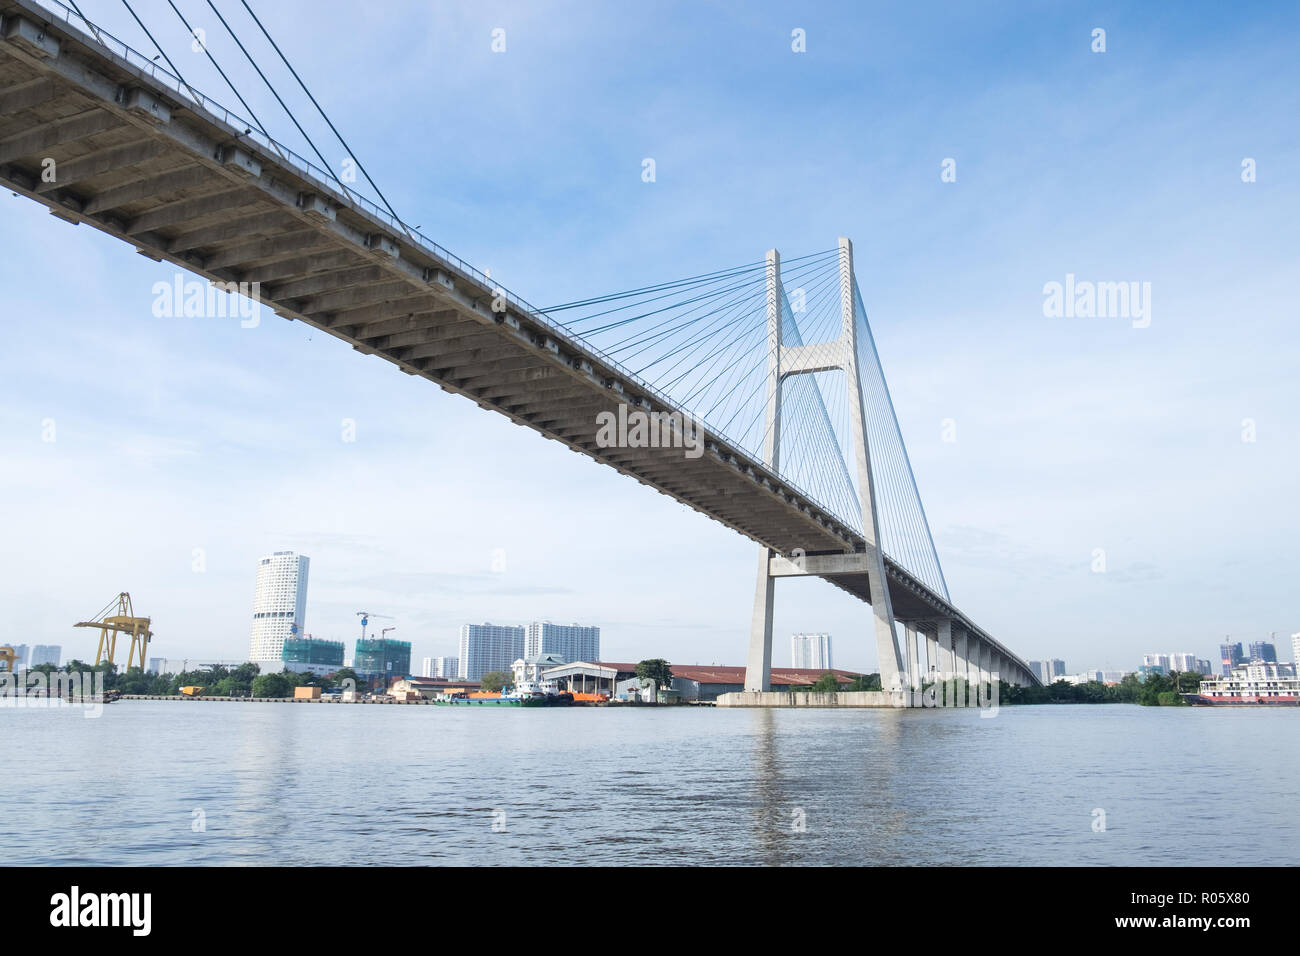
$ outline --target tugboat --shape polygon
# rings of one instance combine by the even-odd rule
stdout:
[[[566,692],[561,692],[556,681],[534,681],[522,680],[503,693],[503,698],[519,701],[521,706],[567,706],[573,704],[573,694]]]
[[[572,705],[574,701],[572,693],[561,692],[554,681],[518,681],[515,685],[500,692],[475,691],[465,695],[450,695],[436,699],[433,703],[447,705],[509,706],[524,707],[549,706],[565,706]]]

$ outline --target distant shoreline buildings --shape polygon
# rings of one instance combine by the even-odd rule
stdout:
[[[1032,660],[1027,663],[1030,671],[1037,675],[1044,685],[1049,685],[1055,681],[1065,677],[1065,660],[1053,658],[1041,661]]]
[[[485,674],[496,671],[511,673],[517,660],[532,661],[545,656],[561,658],[565,661],[596,660],[600,658],[600,627],[576,624],[560,625],[547,621],[535,621],[526,626],[519,625],[465,624],[461,630],[455,677],[465,680],[479,680]]]
[[[317,639],[310,636],[298,637],[291,637],[285,639],[281,657],[284,669],[300,673],[305,672],[322,675],[332,673],[342,668],[344,660],[344,642]]]
[[[495,671],[509,671],[514,663],[523,653],[525,630],[523,626],[497,625],[487,622],[477,625],[470,624],[462,625],[459,644],[458,663],[458,678],[466,680],[480,680],[484,674]]]
[[[291,551],[276,551],[258,560],[248,658],[264,672],[288,670],[326,675],[345,667],[344,642],[317,639],[303,632],[310,559]],[[423,657],[420,675],[426,679],[476,681],[493,671],[508,673],[523,667],[601,660],[599,626],[533,621],[526,625],[462,624],[456,656]],[[345,662],[363,678],[411,677],[411,643],[382,637],[358,639],[353,660]],[[1228,678],[1246,664],[1278,664],[1276,633],[1268,640],[1220,644],[1220,673]],[[834,670],[830,633],[791,634],[791,668],[815,671]],[[1177,672],[1214,676],[1214,663],[1188,652],[1146,654],[1135,672],[1140,679]],[[1095,668],[1067,675],[1064,659],[1029,660],[1028,667],[1046,686],[1061,680],[1074,684],[1090,682],[1120,683],[1130,671]],[[15,670],[49,663],[58,667],[62,648],[57,645],[20,645],[15,645]],[[1300,663],[1300,631],[1291,635],[1292,660]],[[153,657],[149,669],[155,673],[176,662]]]
[[[357,639],[352,667],[358,677],[369,679],[381,677],[386,680],[395,677],[409,677],[411,673],[411,642],[382,637]]]
[[[1207,676],[1213,674],[1213,665],[1211,661],[1199,658],[1189,651],[1167,654],[1148,654],[1143,656],[1142,663],[1137,672],[1143,679],[1154,674],[1165,676],[1175,672],[1182,673],[1196,673]]]
[[[796,669],[814,669],[833,670],[831,644],[831,635],[827,633],[798,633],[791,636],[791,668]]]
[[[426,678],[457,679],[459,670],[458,665],[458,658],[443,656],[441,657],[424,657],[422,668],[422,676]]]
[[[17,671],[34,668],[48,664],[59,668],[61,660],[62,645],[33,645],[29,648],[28,644],[11,644],[15,657],[12,670]]]
[[[522,656],[526,659],[534,658],[547,654],[554,654],[565,658],[565,662],[600,659],[600,630],[599,626],[563,625],[543,621],[530,623],[527,628]]]
[[[1133,672],[1142,682],[1153,675],[1168,676],[1174,673],[1187,674],[1199,674],[1203,677],[1232,677],[1248,665],[1259,664],[1278,665],[1275,634],[1271,640],[1251,642],[1246,650],[1242,642],[1220,644],[1220,672],[1215,674],[1215,662],[1197,656],[1191,652],[1158,653],[1144,654],[1140,665]],[[1045,685],[1063,680],[1068,683],[1079,684],[1094,681],[1107,684],[1119,683],[1131,672],[1123,670],[1089,669],[1076,674],[1066,674],[1064,662],[1058,658],[1043,661],[1031,660],[1027,664]],[[1293,660],[1300,661],[1300,633],[1292,635]]]

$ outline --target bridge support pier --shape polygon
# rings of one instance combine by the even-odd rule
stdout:
[[[959,679],[968,684],[969,680],[967,652],[967,633],[963,628],[957,627],[953,632],[952,638],[953,644],[954,671]]]
[[[939,659],[938,670],[950,678],[955,671],[952,623],[949,619],[941,619],[937,625],[937,642],[939,650]]]
[[[991,646],[985,641],[981,641],[980,661],[981,683],[983,688],[990,688],[992,681],[993,651]],[[985,689],[981,692],[984,700],[991,699],[989,690]]]
[[[902,635],[904,635],[904,653],[906,657],[904,664],[904,682],[913,696],[920,690],[920,666],[917,660],[917,626],[908,619],[902,627]]]
[[[780,253],[771,249],[766,255],[766,308],[768,359],[765,420],[766,424],[764,459],[774,472],[779,472],[781,421],[780,384],[782,297]],[[769,692],[772,688],[770,682],[774,599],[774,581],[771,575],[771,549],[761,545],[749,651],[745,679],[745,691]]]
[[[772,249],[766,256],[766,306],[768,358],[765,423],[764,462],[779,475],[782,382],[789,376],[838,369],[844,372],[861,515],[869,595],[882,689],[887,692],[903,691],[904,669],[892,607],[884,555],[880,548],[879,522],[867,435],[865,398],[858,368],[859,348],[852,243],[842,236],[838,241],[841,314],[841,332],[836,342],[820,343],[811,351],[802,345],[787,347],[782,342],[783,298],[779,253]],[[773,596],[771,573],[772,550],[762,547],[745,681],[746,691],[770,691]],[[915,672],[915,653],[907,671]],[[909,706],[914,701],[906,695]]]
[[[767,691],[771,689],[770,678],[773,630],[774,592],[775,579],[770,574],[770,549],[762,548],[760,552],[757,584],[754,603],[750,642],[746,671],[746,690],[758,690]]]

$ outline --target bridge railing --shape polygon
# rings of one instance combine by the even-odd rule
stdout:
[[[594,345],[582,339],[548,316],[545,312],[509,290],[472,265],[407,224],[360,192],[349,188],[332,173],[322,169],[251,122],[193,86],[59,0],[29,0],[63,21],[69,30],[80,34],[89,45],[97,43],[126,63],[131,69],[160,83],[231,128],[248,131],[243,134],[280,156],[304,177],[331,191],[340,190],[343,197],[361,212],[391,226],[469,279],[504,297],[531,318],[577,350],[587,352],[669,408],[689,412],[720,438],[743,451],[743,445],[706,421],[692,409],[686,408]],[[850,529],[853,523],[786,477],[774,472],[783,483]]]

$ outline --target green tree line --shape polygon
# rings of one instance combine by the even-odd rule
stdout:
[[[104,663],[93,665],[74,659],[60,669],[48,663],[30,669],[48,675],[57,671],[68,673],[104,673],[104,691],[116,691],[125,695],[178,696],[182,687],[191,686],[202,687],[204,696],[241,697],[291,697],[296,687],[313,686],[323,689],[343,685],[350,679],[357,690],[364,685],[353,669],[346,667],[327,675],[288,671],[261,674],[259,664],[247,663],[232,667],[218,665],[171,674],[151,674],[135,666],[123,672],[114,664]]]
[[[1149,706],[1181,706],[1186,704],[1182,694],[1196,692],[1203,676],[1189,671],[1168,675],[1151,675],[1144,681],[1135,674],[1128,674],[1118,684],[1110,685],[1095,681],[1075,685],[1061,679],[1045,686],[1014,686],[1004,680],[999,682],[999,701],[1006,704],[1128,703]],[[841,689],[833,673],[827,672],[815,684],[795,689],[800,692],[834,693]],[[845,689],[852,691],[881,689],[880,674],[859,675]],[[928,682],[924,687],[927,691],[933,684]]]
[[[1148,706],[1181,706],[1186,704],[1181,694],[1197,692],[1203,675],[1182,671],[1168,676],[1156,674],[1149,675],[1144,682],[1137,674],[1128,674],[1117,684],[1109,685],[1094,681],[1073,685],[1061,679],[1049,685],[1033,687],[1017,687],[1000,681],[999,693],[1002,702],[1010,704],[1109,703],[1127,703]]]

